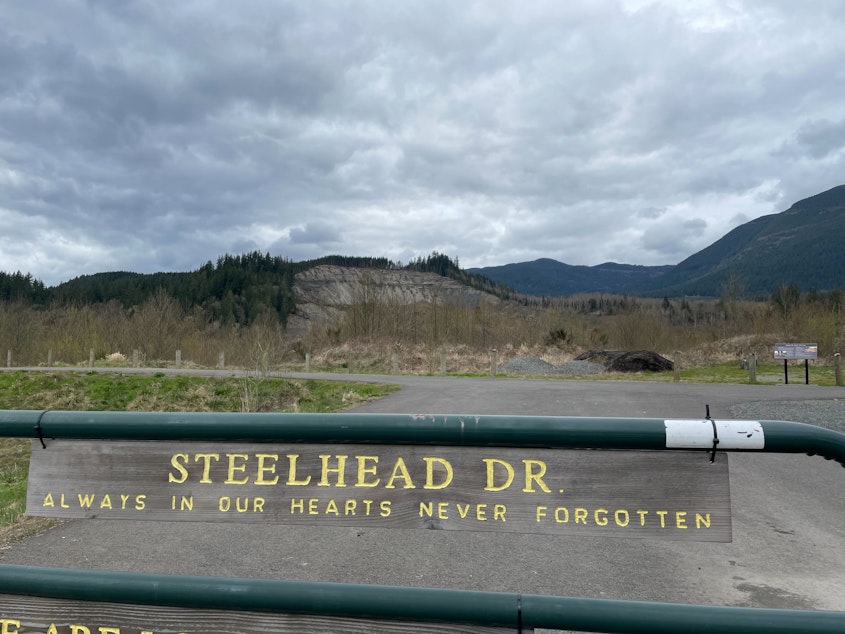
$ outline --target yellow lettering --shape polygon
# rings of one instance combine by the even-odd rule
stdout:
[[[328,462],[331,456],[327,454],[318,456],[322,462],[321,478],[317,486],[332,486],[328,479],[328,474],[333,473],[337,474],[337,483],[333,486],[341,487],[345,487],[344,474],[347,455],[336,455],[337,463],[337,467],[331,469],[328,465]]]
[[[126,508],[127,503],[131,496],[122,494],[120,495],[121,505],[121,509],[125,510]]]
[[[51,623],[46,632],[46,634],[58,634],[58,630],[57,626],[53,623]]]
[[[98,627],[100,634],[121,634],[120,630],[119,628],[111,627]]]
[[[678,511],[675,513],[676,519],[676,527],[680,529],[684,529],[688,528],[686,524],[686,519],[687,511]]]
[[[594,520],[597,525],[602,526],[606,526],[608,523],[607,513],[608,513],[607,509],[601,508],[594,511]]]
[[[318,511],[317,505],[320,499],[314,498],[310,498],[308,505],[308,513],[311,515],[315,515],[319,514],[319,509]]]
[[[53,498],[52,493],[47,493],[42,503],[43,508],[44,507],[55,507],[55,504]]]
[[[547,467],[543,461],[531,459],[524,459],[523,462],[525,465],[525,486],[522,491],[532,493],[536,492],[533,486],[536,483],[545,493],[550,493],[550,490],[542,480],[542,476],[545,475]],[[536,472],[533,468],[537,468]]]
[[[586,525],[587,521],[588,512],[586,508],[580,507],[576,507],[574,510],[574,523],[582,523]]]
[[[646,514],[647,516],[649,512],[646,510],[638,510],[636,511],[640,518],[640,525],[643,526],[645,525],[645,520]]]
[[[568,508],[564,507],[557,507],[555,510],[555,521],[558,523],[569,523],[569,513]]]
[[[236,512],[243,513],[250,511],[251,508],[252,512],[264,512],[265,499],[258,497],[253,498],[247,497],[241,497],[239,496],[234,498]],[[218,509],[222,512],[229,512],[232,507],[232,498],[228,496],[221,496],[218,501]],[[293,513],[295,506],[295,501],[291,500],[291,512]]]
[[[433,517],[433,503],[429,502],[419,502],[419,517],[424,517],[424,513],[429,517]]]
[[[236,480],[235,473],[244,473],[246,469],[246,465],[245,463],[249,457],[247,454],[233,454],[227,454],[228,462],[227,477],[223,484],[232,484],[239,485],[246,484],[249,479],[248,475]],[[244,464],[237,465],[235,460],[243,460]]]
[[[193,496],[187,496],[181,495],[179,502],[179,511],[191,511],[193,508]],[[177,507],[177,496],[173,495],[171,498],[171,509],[176,511]],[[137,497],[136,500],[136,509],[138,509],[137,502]],[[141,497],[146,497],[144,496],[138,496]],[[143,508],[143,505],[140,507]]]
[[[100,507],[102,509],[106,508],[111,509],[113,508],[112,505],[110,497],[107,493],[102,497]]]
[[[700,513],[696,513],[696,528],[699,529],[703,527],[709,529],[711,525],[711,520],[710,513],[706,513],[703,517]]]
[[[135,510],[142,510],[145,508],[146,498],[146,494],[140,494],[135,497]],[[192,501],[192,495],[191,498]]]
[[[389,517],[391,513],[391,503],[388,499],[380,503],[380,517]]]
[[[210,473],[211,463],[212,460],[219,461],[219,454],[215,453],[198,453],[194,455],[194,462],[203,462],[203,467],[202,476],[199,482],[202,483],[211,483]]]
[[[536,512],[535,517],[537,522],[540,522],[542,518],[546,516],[546,512],[547,508],[546,506],[537,506],[536,508]]]
[[[487,505],[485,504],[476,504],[476,519],[479,521],[487,521],[486,513],[486,509]]]
[[[339,515],[339,510],[335,501],[332,499],[328,502],[325,513],[330,514]]]
[[[422,457],[426,464],[426,481],[423,489],[441,489],[445,488],[452,482],[454,473],[451,463],[447,460],[439,457],[429,456],[430,457]],[[438,471],[442,470],[445,474],[442,482],[434,484],[435,463],[440,467]]]
[[[78,494],[79,504],[81,508],[91,508],[95,500],[96,496],[93,494]],[[67,507],[63,505],[63,508],[69,508]],[[62,494],[62,498],[65,496]]]
[[[663,510],[665,511],[656,511],[656,513],[660,518],[660,522],[661,528],[665,528],[665,516],[667,515],[668,511]]]
[[[188,471],[185,462],[186,464],[189,458],[188,453],[178,453],[171,456],[170,465],[178,472],[178,475],[172,472],[168,474],[168,482],[175,483],[185,483],[188,477]]]
[[[357,502],[353,499],[349,499],[351,500],[346,500],[344,509],[345,511],[345,515],[355,515],[355,511],[357,507]]]
[[[90,629],[84,625],[80,625],[70,624],[70,630],[71,634],[90,634]]]
[[[19,629],[21,624],[19,620],[9,619],[0,619],[0,634],[18,634]]]
[[[505,504],[494,504],[494,515],[493,517],[494,521],[499,521],[506,522],[505,514],[507,510]]]
[[[401,478],[406,482],[403,488],[408,489],[416,488],[412,481],[410,474],[402,457],[397,458],[397,459],[390,477],[384,488],[395,488],[394,481]]]
[[[291,515],[297,511],[303,514],[304,510],[304,499],[300,498],[301,499],[291,499]]]
[[[448,514],[447,514],[449,502],[438,502],[438,518],[444,520],[448,519]]]
[[[459,515],[462,519],[466,518],[471,505],[467,503],[467,504],[463,505],[457,502],[456,505]]]
[[[257,475],[254,481],[254,484],[259,485],[273,485],[277,484],[279,480],[279,476],[275,475],[276,471],[276,462],[278,459],[278,454],[259,453],[256,454],[257,464]],[[273,479],[265,479],[265,472],[275,476]],[[267,461],[273,461],[269,466],[264,463]]]
[[[495,458],[484,458],[483,461],[486,465],[486,471],[487,477],[486,482],[485,491],[501,491],[510,487],[514,479],[515,474],[513,466],[506,461]],[[504,468],[507,475],[502,485],[495,485],[495,470],[496,464]]]
[[[376,487],[380,481],[380,477],[370,481],[365,480],[367,475],[376,475],[377,464],[379,459],[378,456],[357,456],[357,480],[355,486],[358,487]],[[374,464],[370,467],[366,465],[367,461],[372,461]]]
[[[307,476],[304,480],[296,480],[296,463],[299,456],[298,454],[287,454],[286,456],[289,461],[289,476],[286,484],[289,486],[304,486],[309,484],[311,480],[311,475]]]
[[[615,510],[614,519],[616,524],[621,527],[625,527],[629,524],[630,516],[627,510],[623,509]]]

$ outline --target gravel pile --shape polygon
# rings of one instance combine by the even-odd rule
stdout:
[[[500,366],[498,370],[506,374],[525,375],[547,375],[551,374],[564,375],[582,375],[603,373],[605,369],[603,365],[585,361],[574,361],[556,366],[538,358],[530,357],[515,357]]]
[[[781,420],[805,423],[824,427],[841,432],[845,432],[845,400],[819,400],[815,401],[775,401],[748,403],[730,407],[731,415],[737,420]]]
[[[588,361],[582,360],[575,360],[555,367],[555,374],[572,375],[582,375],[597,374],[605,372],[606,369],[603,365]]]

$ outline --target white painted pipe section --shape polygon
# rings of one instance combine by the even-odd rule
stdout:
[[[714,445],[714,439],[718,439],[717,450],[738,449],[759,450],[764,449],[765,445],[763,427],[759,421],[728,420],[694,419],[664,419],[666,434],[666,447],[678,449],[711,449]]]

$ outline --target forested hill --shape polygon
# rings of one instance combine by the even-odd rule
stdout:
[[[474,288],[506,298],[513,292],[481,275],[467,273],[446,255],[435,253],[402,266],[385,258],[355,257],[334,255],[302,262],[293,262],[283,257],[254,252],[242,255],[224,255],[192,272],[167,272],[148,274],[128,272],[110,272],[80,276],[54,287],[47,287],[29,274],[0,272],[0,300],[45,305],[57,302],[65,304],[94,304],[115,301],[127,308],[140,305],[159,291],[176,298],[186,310],[201,310],[206,320],[223,324],[249,324],[262,315],[271,314],[284,323],[295,308],[293,285],[296,273],[321,265],[383,269],[402,269],[433,273],[454,279]]]
[[[758,218],[738,227],[713,244],[676,265],[671,272],[659,280],[659,286],[651,293],[677,296],[685,294],[718,296],[731,277],[741,282],[747,292],[754,294],[769,294],[782,285],[793,284],[804,291],[837,289],[845,286],[845,185],[841,185],[797,202],[783,212]]]
[[[470,270],[526,293],[549,296],[596,292],[651,296],[681,297],[687,295],[720,296],[728,286],[741,287],[748,296],[767,296],[783,285],[793,285],[803,291],[841,289],[845,283],[845,185],[841,185],[797,202],[783,212],[757,218],[734,229],[711,245],[673,266],[636,266],[608,263],[590,267],[570,265],[547,259]]]

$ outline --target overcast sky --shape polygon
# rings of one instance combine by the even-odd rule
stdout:
[[[377,1],[14,0],[0,3],[0,272],[27,271],[50,286],[83,274],[119,270],[142,272],[194,270],[219,256],[258,250],[297,261],[330,254],[382,256],[401,262],[436,251],[458,258],[463,268],[551,258],[571,264],[675,264],[752,218],[784,210],[796,201],[845,182],[845,1],[795,0],[650,2],[645,0]]]

